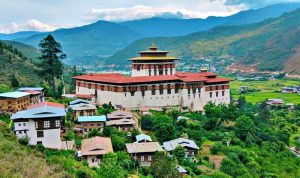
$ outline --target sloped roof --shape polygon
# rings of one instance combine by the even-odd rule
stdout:
[[[113,152],[113,146],[112,148],[111,138],[105,137],[97,137],[99,136],[91,138],[90,139],[86,139],[82,140],[81,150],[81,154],[82,156],[89,155],[103,155],[110,152]]]
[[[152,140],[150,136],[145,134],[140,134],[136,136],[136,142],[139,142],[143,140],[146,140],[151,142]]]
[[[69,105],[74,105],[82,103],[89,104],[90,104],[90,102],[86,100],[81,99],[78,99],[74,100],[70,102],[69,101]]]
[[[13,120],[18,119],[29,119],[42,118],[57,117],[61,117],[66,115],[65,109],[63,105],[56,103],[47,102],[43,102],[38,104],[32,105],[27,108],[27,110],[20,111],[12,115],[11,119]]]
[[[107,116],[109,119],[120,118],[126,118],[130,117],[131,118],[133,117],[131,113],[131,112],[126,111],[122,111],[118,110],[119,111],[115,111],[107,115]]]
[[[96,106],[92,104],[88,104],[82,103],[80,104],[70,105],[69,108],[71,108],[73,110],[96,110]]]
[[[22,87],[17,90],[19,91],[31,91],[29,90],[34,91],[41,91],[45,89],[41,87]]]
[[[196,73],[190,73],[176,72],[176,74],[175,75],[171,75],[149,76],[126,76],[119,73],[114,73],[94,74],[90,74],[78,76],[73,77],[73,78],[81,80],[91,81],[96,82],[100,82],[116,84],[131,84],[146,83],[150,82],[167,81],[189,82],[204,82],[209,83],[228,82],[232,80],[230,79],[218,77],[216,74],[210,72]]]
[[[13,92],[0,93],[0,99],[1,97],[8,98],[19,98],[30,95],[30,93],[24,92],[15,91]]]
[[[126,144],[126,148],[128,153],[145,153],[152,152],[163,151],[163,150],[159,143],[157,142],[152,142],[138,143],[134,142],[136,143],[130,143]]]
[[[199,148],[195,143],[193,140],[191,140],[183,138],[177,138],[179,139],[175,139],[170,141],[163,142],[163,146],[165,150],[169,151],[173,151],[178,145],[180,145],[185,148],[189,148],[196,149],[198,150]]]
[[[134,120],[132,119],[121,119],[117,120],[111,120],[106,122],[107,127],[108,126],[119,125],[134,125],[136,124]]]
[[[100,116],[79,116],[77,121],[80,122],[105,122],[106,120],[106,116],[104,115]]]

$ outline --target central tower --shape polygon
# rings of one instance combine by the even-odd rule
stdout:
[[[170,52],[166,51],[161,51],[153,44],[149,49],[149,50],[139,52],[140,56],[139,57],[131,58],[128,60],[132,61],[132,76],[152,76],[171,75],[175,75],[176,71],[176,68],[175,61],[179,59],[177,58],[166,55]]]

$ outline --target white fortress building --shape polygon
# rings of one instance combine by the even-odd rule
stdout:
[[[192,73],[176,72],[176,61],[178,58],[168,56],[169,51],[160,51],[153,45],[148,50],[139,52],[141,56],[129,59],[132,63],[132,76],[127,76],[117,73],[93,74],[82,75],[74,77],[76,81],[76,94],[87,94],[93,96],[93,102],[97,104],[102,104],[111,102],[114,105],[119,105],[125,108],[131,109],[143,107],[151,107],[155,108],[160,107],[187,107],[195,111],[201,111],[208,102],[212,102],[218,104],[230,104],[230,87],[229,85],[230,79],[222,78],[204,69],[197,73]]]

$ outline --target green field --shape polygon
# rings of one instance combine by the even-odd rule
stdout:
[[[294,94],[287,94],[281,93],[281,91],[282,87],[291,86],[296,86],[300,85],[300,80],[284,79],[280,79],[282,80],[259,81],[239,81],[235,80],[231,82],[231,93],[234,99],[236,99],[241,95],[245,96],[248,102],[255,103],[263,101],[266,99],[275,98],[283,99],[286,103],[300,103],[300,95]],[[253,89],[258,90],[260,91],[248,92],[245,94],[240,94],[240,90],[241,86],[248,86],[248,90],[253,90]]]

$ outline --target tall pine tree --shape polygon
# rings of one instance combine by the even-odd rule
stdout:
[[[39,58],[41,61],[41,66],[42,70],[41,74],[48,83],[49,85],[52,89],[52,95],[55,96],[57,92],[56,84],[55,82],[55,78],[60,79],[63,73],[63,65],[61,61],[61,60],[66,58],[66,55],[62,50],[61,44],[56,41],[55,40],[53,36],[49,34],[49,35],[42,40],[39,44],[40,50],[42,54],[43,55]]]

